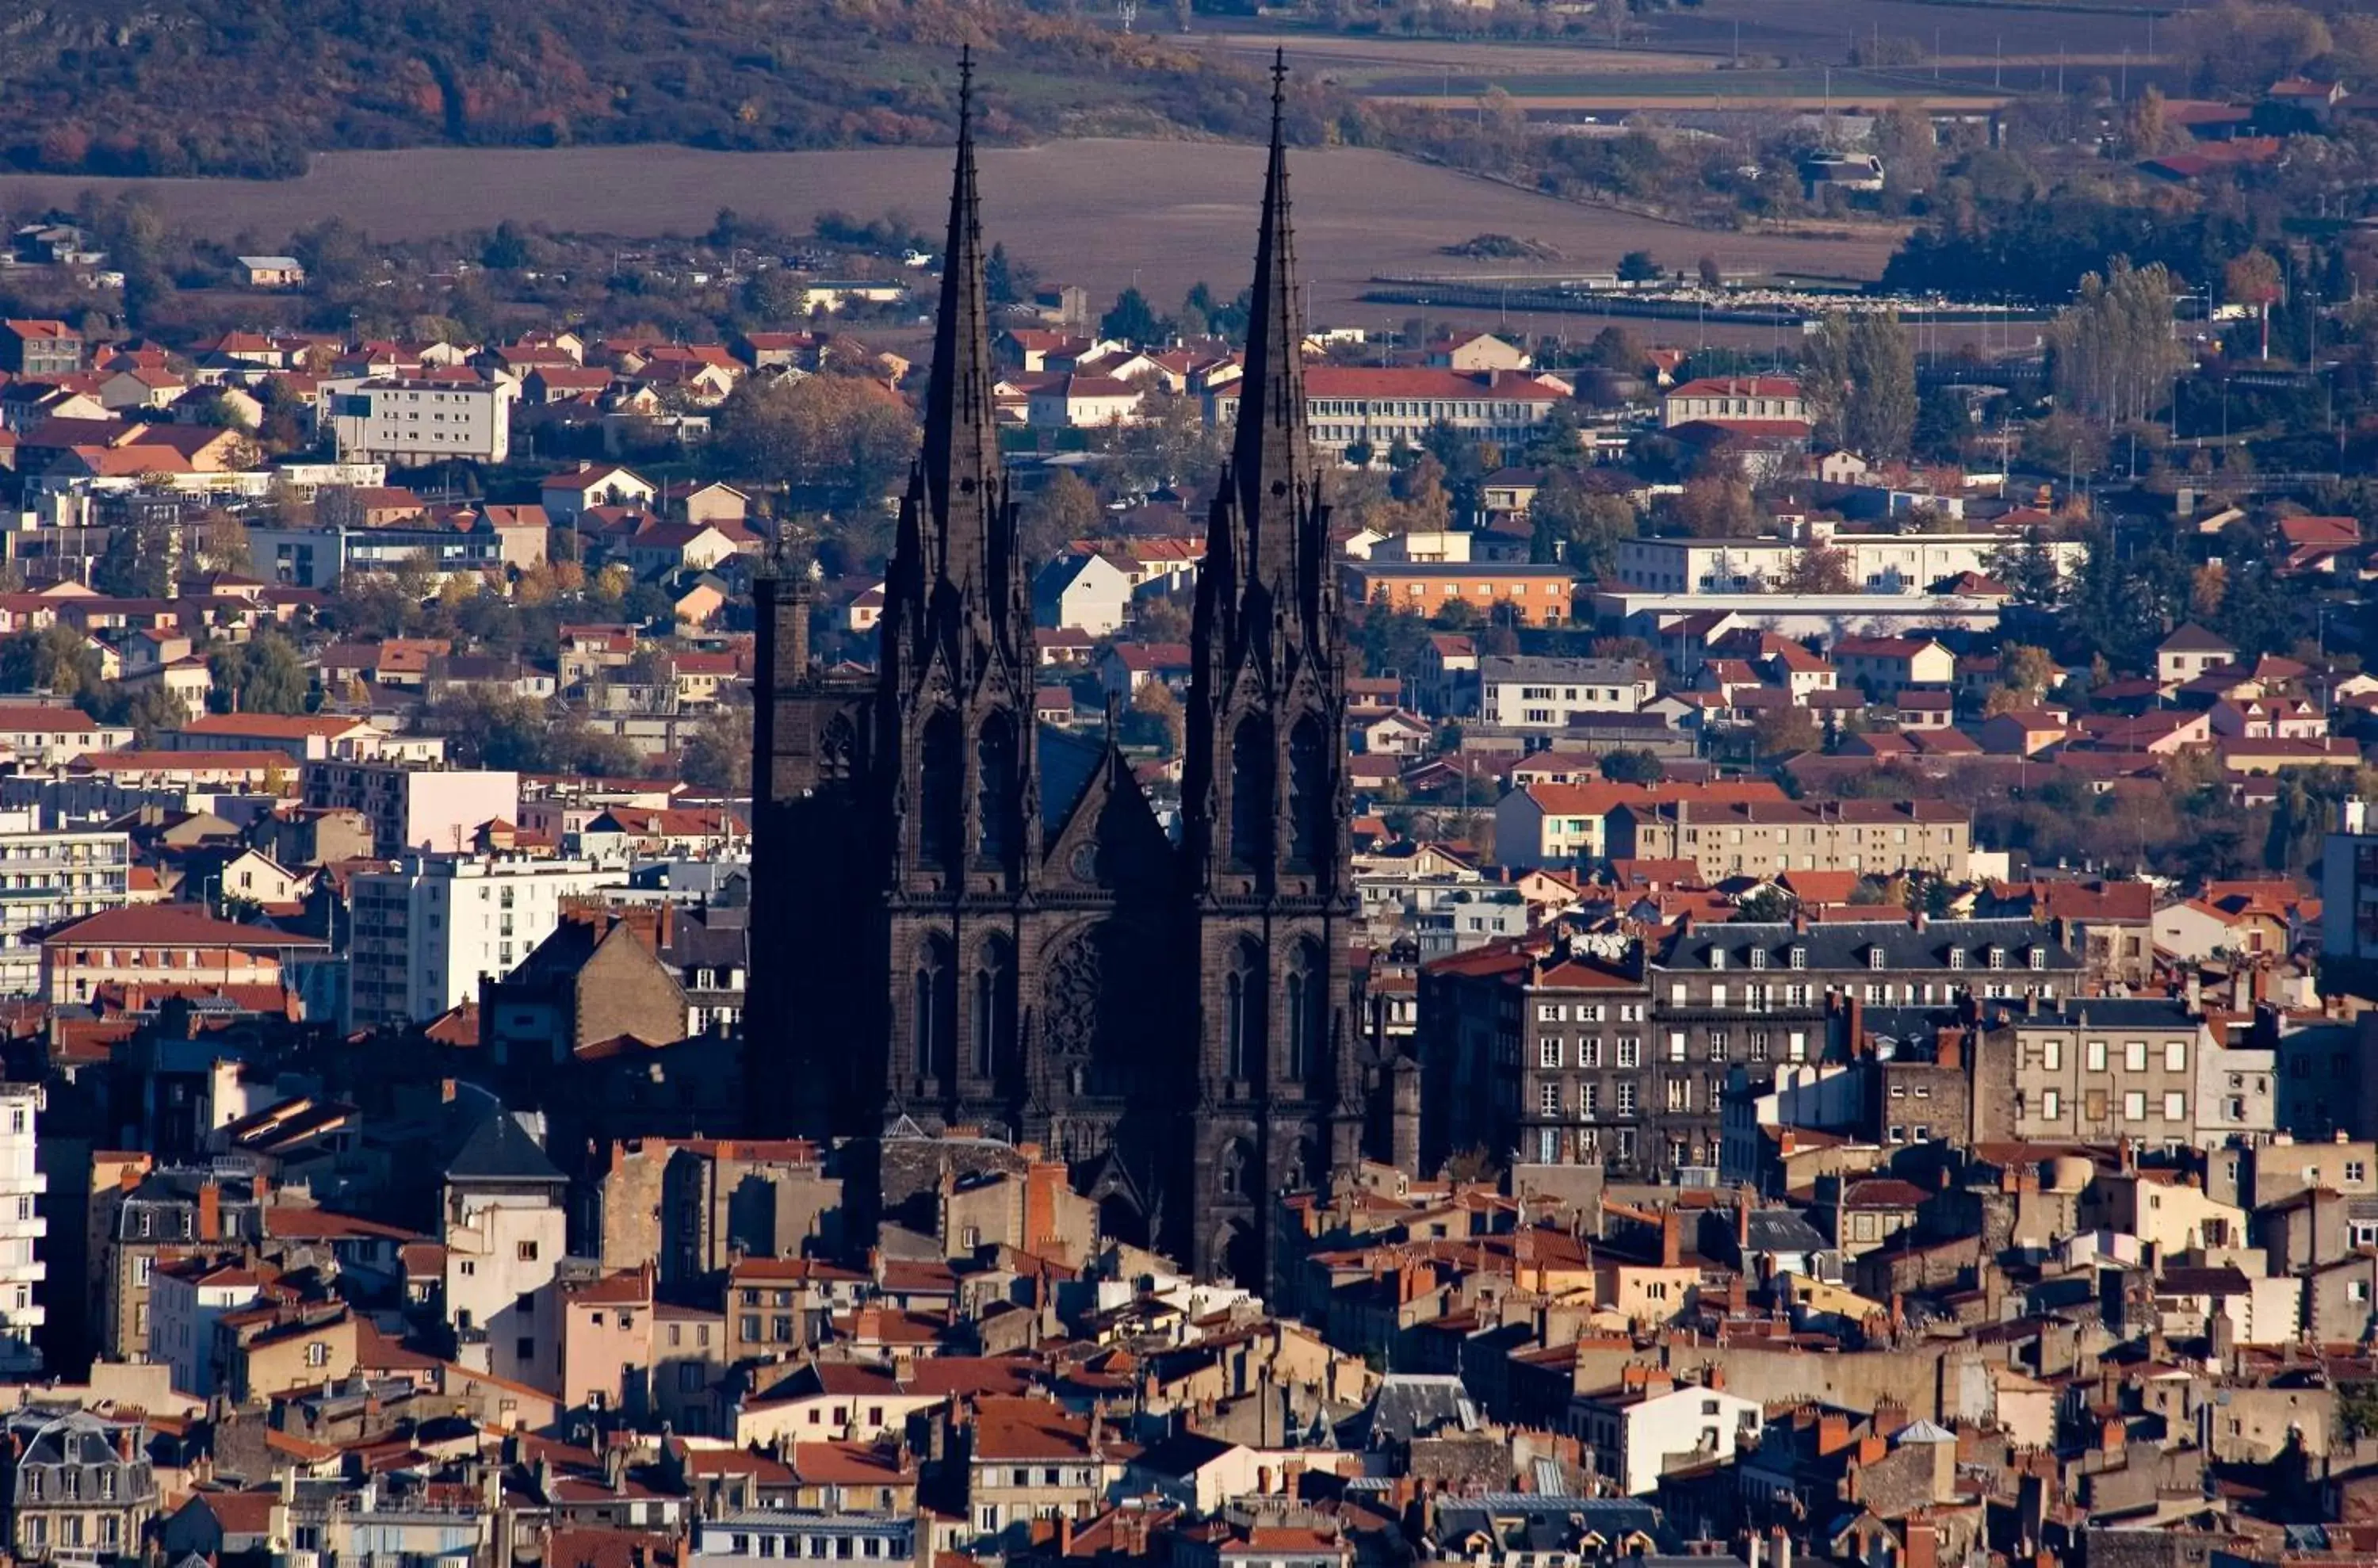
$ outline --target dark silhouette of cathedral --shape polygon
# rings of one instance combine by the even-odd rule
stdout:
[[[1351,918],[1342,621],[1328,559],[1328,514],[1308,437],[1281,108],[1285,66],[1275,64],[1271,135],[1238,428],[1212,503],[1195,605],[1180,833],[1167,834],[1114,742],[1037,728],[1031,715],[1039,660],[1015,497],[999,457],[967,67],[923,446],[902,503],[872,676],[823,673],[808,656],[809,582],[789,572],[760,581],[753,992],[746,1023],[755,1126],[771,1132],[869,1140],[906,1122],[929,1132],[965,1128],[1042,1145],[1098,1202],[1107,1234],[1160,1247],[1206,1273],[1260,1286],[1274,1196],[1326,1180],[1358,1157],[1370,1092],[1347,963]]]

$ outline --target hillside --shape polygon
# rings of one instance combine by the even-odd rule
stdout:
[[[558,145],[662,141],[727,150],[791,150],[943,140],[949,135],[958,45],[971,42],[984,58],[988,134],[997,140],[1063,134],[1254,134],[1260,127],[1262,82],[1243,66],[1198,55],[1160,37],[1114,32],[1102,6],[1087,20],[1001,0],[262,0],[234,7],[206,0],[39,0],[0,25],[0,169],[114,175],[289,176],[303,172],[309,151],[426,144]]]

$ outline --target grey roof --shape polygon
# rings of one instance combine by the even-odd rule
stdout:
[[[500,1111],[479,1123],[449,1163],[445,1174],[448,1181],[534,1182],[565,1185],[568,1179],[550,1161],[541,1148],[509,1113]]]
[[[1958,1441],[1955,1433],[1928,1419],[1918,1419],[1896,1432],[1893,1440],[1896,1444],[1919,1443],[1930,1444],[1942,1442],[1954,1443]]]
[[[1527,1493],[1498,1492],[1439,1502],[1434,1537],[1448,1544],[1483,1531],[1510,1550],[1542,1553],[1572,1552],[1588,1535],[1610,1543],[1640,1532],[1664,1549],[1681,1545],[1652,1505],[1630,1499],[1548,1496]]]
[[[1907,919],[1816,923],[1800,930],[1788,923],[1735,923],[1695,926],[1672,935],[1654,962],[1660,968],[1709,970],[1711,952],[1723,952],[1725,969],[1752,970],[1754,951],[1762,954],[1768,971],[1789,971],[1794,948],[1803,950],[1802,968],[1809,971],[1949,970],[1952,952],[1963,952],[1964,968],[1988,972],[1989,950],[1999,948],[2008,972],[2028,971],[2032,950],[2040,949],[2046,971],[2077,971],[2083,960],[2028,918],[1930,921],[1920,928]],[[1871,960],[1877,949],[1883,955],[1880,967]]]
[[[1766,1209],[1752,1211],[1748,1222],[1749,1241],[1745,1250],[1750,1253],[1797,1254],[1826,1250],[1832,1244],[1796,1211]]]
[[[1634,659],[1518,656],[1482,656],[1479,661],[1480,679],[1484,682],[1519,681],[1560,684],[1625,684],[1642,678],[1642,665]]]
[[[1458,1375],[1389,1374],[1384,1379],[1369,1411],[1370,1441],[1375,1448],[1385,1441],[1408,1442],[1447,1428],[1467,1431],[1479,1426],[1479,1417]]]

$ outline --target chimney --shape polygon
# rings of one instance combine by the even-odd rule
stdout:
[[[1905,1548],[1902,1560],[1903,1568],[1939,1568],[1937,1534],[1935,1526],[1929,1522],[1910,1519],[1904,1524]]]
[[[1060,1511],[1057,1520],[1057,1552],[1060,1557],[1069,1557],[1072,1553],[1075,1536],[1075,1520],[1070,1511]]]
[[[221,1188],[216,1182],[210,1180],[201,1184],[198,1189],[196,1224],[198,1239],[204,1241],[216,1241],[222,1238]]]
[[[1849,1425],[1846,1415],[1836,1411],[1828,1411],[1821,1414],[1819,1420],[1817,1449],[1820,1456],[1829,1455],[1846,1448],[1850,1441]],[[1779,1550],[1778,1562],[1784,1560]]]
[[[1745,1184],[1737,1189],[1736,1222],[1738,1259],[1747,1258],[1749,1250],[1752,1197],[1748,1185]]]
[[[1670,1208],[1662,1213],[1662,1267],[1675,1268],[1679,1266],[1681,1251],[1679,1218],[1676,1210]]]
[[[1793,1568],[1793,1543],[1791,1536],[1783,1526],[1777,1526],[1772,1530],[1771,1540],[1772,1568]]]

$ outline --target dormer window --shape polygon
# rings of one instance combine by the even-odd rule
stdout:
[[[1966,966],[1967,953],[1961,947],[1952,947],[1948,953],[1948,967],[1952,970],[1964,970]]]
[[[1807,949],[1800,946],[1796,946],[1789,949],[1789,967],[1796,971],[1805,970],[1807,966]]]
[[[1885,968],[1887,956],[1885,949],[1880,945],[1869,947],[1868,955],[1869,969],[1878,971]]]
[[[2044,948],[2035,945],[2028,951],[2029,968],[2036,971],[2047,969],[2047,954]]]
[[[1726,953],[1722,947],[1712,947],[1708,952],[1708,967],[1713,971],[1723,971],[1726,967]]]
[[[1749,967],[1754,970],[1763,970],[1767,967],[1768,954],[1763,948],[1754,947],[1748,953]]]
[[[1988,948],[1988,967],[1993,970],[2001,970],[2005,969],[2006,952],[2002,947],[1993,946]]]

